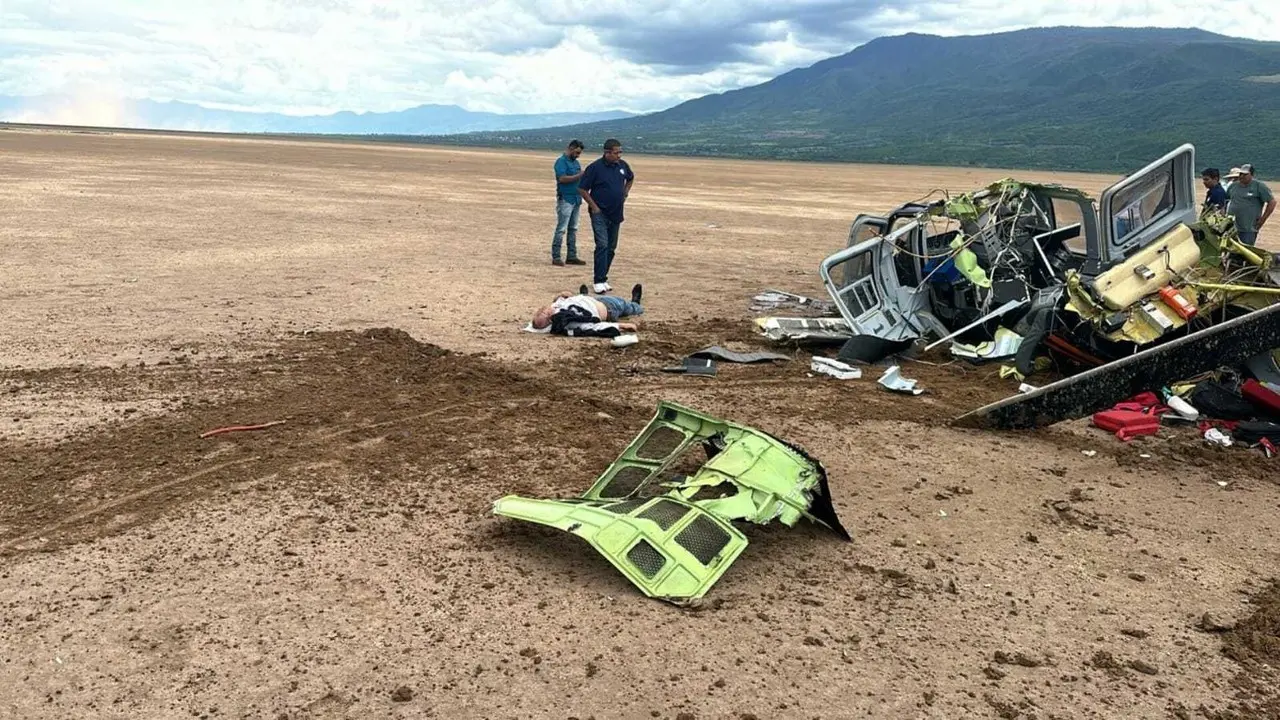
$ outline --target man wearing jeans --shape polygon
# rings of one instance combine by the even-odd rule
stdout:
[[[552,264],[556,266],[573,265],[586,265],[578,258],[576,244],[581,198],[578,188],[583,174],[578,159],[584,147],[580,140],[575,139],[570,141],[565,151],[555,162],[554,171],[556,182],[556,201],[557,223],[551,248]],[[561,260],[560,254],[562,238],[567,241],[566,251],[567,255],[566,260]]]
[[[1227,190],[1228,204],[1227,213],[1234,218],[1240,242],[1250,246],[1256,245],[1258,234],[1276,208],[1277,203],[1269,187],[1261,181],[1254,178],[1254,166],[1249,164],[1239,166],[1240,176]]]
[[[615,139],[607,139],[603,146],[604,152],[603,156],[590,164],[583,173],[579,188],[582,198],[588,203],[595,243],[593,289],[596,294],[607,293],[613,289],[608,283],[608,274],[615,255],[621,225],[624,219],[623,212],[624,204],[634,181],[634,175],[628,164],[621,159],[622,151],[621,143]]]

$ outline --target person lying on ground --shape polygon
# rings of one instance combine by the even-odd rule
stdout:
[[[531,325],[534,330],[547,331],[553,334],[580,337],[616,337],[625,332],[636,332],[637,324],[620,322],[621,318],[641,315],[645,312],[641,304],[643,287],[637,283],[632,289],[630,302],[615,296],[606,295],[592,296],[588,294],[588,288],[584,285],[579,288],[579,294],[573,295],[567,291],[560,294],[551,304],[538,309],[534,314]]]

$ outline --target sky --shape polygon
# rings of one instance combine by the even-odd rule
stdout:
[[[624,110],[647,113],[707,94],[761,83],[782,73],[852,49],[874,37],[912,32],[959,35],[1058,25],[1196,27],[1238,37],[1280,41],[1280,2],[1261,0],[1016,0],[982,0],[874,2],[863,0],[272,0],[0,0],[0,95],[176,100],[220,108],[310,114],[342,110],[391,111],[428,103],[460,105],[468,110],[513,113]]]

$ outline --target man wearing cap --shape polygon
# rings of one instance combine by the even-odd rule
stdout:
[[[1204,209],[1211,209],[1221,212],[1225,212],[1227,205],[1227,194],[1220,181],[1220,171],[1216,168],[1205,168],[1202,173],[1202,181],[1207,191],[1204,205]]]
[[[1228,206],[1227,213],[1233,217],[1240,241],[1244,244],[1252,246],[1256,244],[1258,233],[1274,211],[1277,203],[1270,189],[1261,181],[1254,179],[1254,168],[1250,163],[1238,167],[1239,176],[1227,189]]]
[[[1222,179],[1226,181],[1223,189],[1229,192],[1230,188],[1239,177],[1240,175],[1240,167],[1233,167]]]

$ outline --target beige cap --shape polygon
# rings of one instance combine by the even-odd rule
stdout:
[[[1239,167],[1233,167],[1228,173],[1224,175],[1224,179],[1235,179],[1239,177],[1242,173],[1242,169]]]

